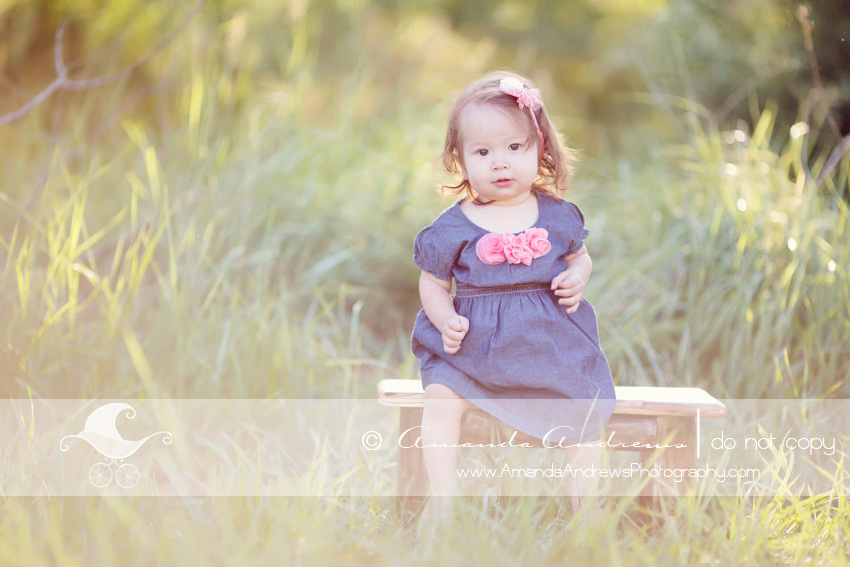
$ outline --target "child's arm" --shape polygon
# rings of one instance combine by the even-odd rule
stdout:
[[[568,306],[565,313],[570,314],[575,312],[579,307],[585,285],[589,278],[592,270],[592,261],[584,245],[577,252],[566,257],[566,270],[557,275],[552,281],[551,288],[559,298],[559,304]]]
[[[450,294],[451,290],[451,282],[437,278],[428,272],[422,271],[419,286],[420,296],[424,311],[433,325],[441,332],[445,351],[450,354],[457,352],[469,328],[469,323],[468,319],[457,314]]]

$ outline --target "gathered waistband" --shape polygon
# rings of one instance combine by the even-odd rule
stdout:
[[[524,293],[533,292],[542,290],[551,291],[551,285],[547,283],[541,283],[521,284],[510,286],[484,287],[478,287],[467,284],[457,283],[455,297],[470,297],[486,295]]]

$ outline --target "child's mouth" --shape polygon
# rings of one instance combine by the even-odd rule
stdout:
[[[494,184],[501,187],[509,185],[512,183],[512,179],[510,179],[502,178],[495,181]]]

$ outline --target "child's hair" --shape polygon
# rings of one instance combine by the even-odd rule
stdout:
[[[491,104],[499,107],[522,118],[528,129],[530,139],[538,142],[541,134],[544,148],[537,148],[543,156],[538,158],[538,175],[532,186],[533,191],[561,195],[567,191],[571,174],[571,163],[575,158],[575,152],[566,146],[561,135],[550,121],[544,105],[530,111],[527,105],[524,110],[519,107],[518,98],[499,90],[500,82],[507,77],[521,82],[526,88],[534,88],[533,84],[526,78],[508,71],[495,71],[469,84],[459,95],[450,113],[444,149],[442,155],[443,164],[450,173],[462,173],[462,140],[459,128],[459,121],[461,110],[471,104]],[[476,204],[487,204],[481,200],[465,177],[458,185],[442,185],[443,192],[452,195],[462,194]],[[533,111],[536,124],[532,117]]]

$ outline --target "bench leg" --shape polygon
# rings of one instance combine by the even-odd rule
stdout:
[[[655,443],[671,445],[684,445],[684,447],[672,447],[656,450],[661,454],[651,451],[642,452],[642,464],[647,467],[654,461],[656,467],[662,470],[667,469],[695,469],[696,441],[696,422],[694,417],[657,417],[657,436]],[[655,510],[660,509],[661,499],[672,494],[662,484],[666,484],[673,487],[680,486],[680,493],[685,493],[693,480],[686,476],[682,483],[675,483],[673,479],[666,479],[662,477],[658,481],[651,479],[641,494],[639,501],[642,505]]]
[[[428,493],[428,481],[422,449],[417,447],[403,448],[399,446],[398,461],[397,492],[397,507],[402,526],[415,521]],[[412,427],[416,427],[421,425],[424,408],[408,408],[404,407],[400,409],[399,436]],[[405,444],[415,439],[417,435],[408,435]]]

